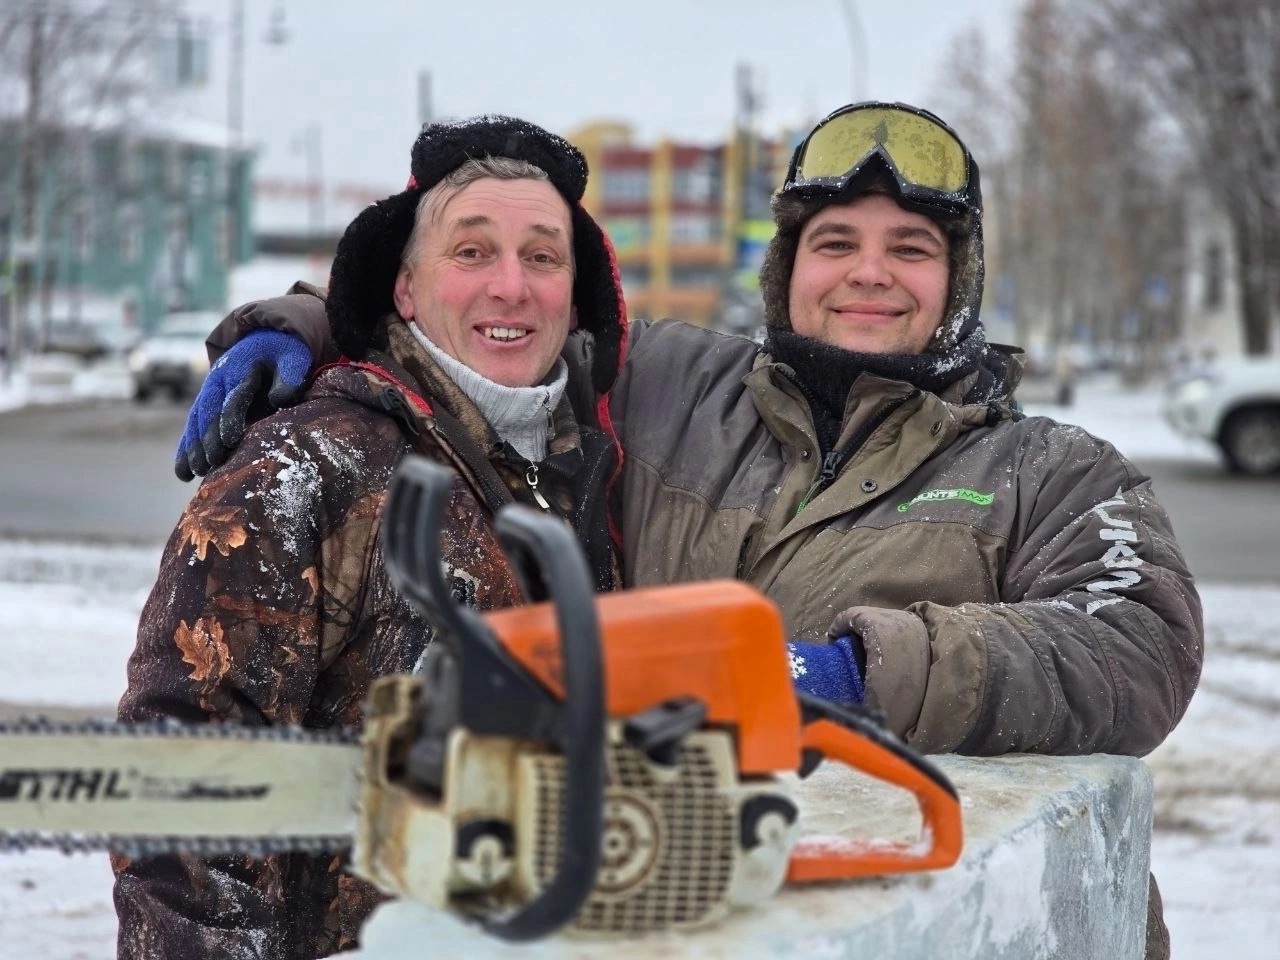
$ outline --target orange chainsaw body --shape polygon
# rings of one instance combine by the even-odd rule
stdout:
[[[953,864],[960,854],[963,833],[958,799],[943,784],[890,745],[825,718],[802,725],[801,709],[792,686],[783,625],[777,607],[751,586],[738,581],[720,580],[618,592],[597,597],[605,671],[606,706],[610,717],[623,717],[676,697],[694,697],[707,705],[707,725],[734,731],[739,775],[744,778],[801,770],[809,750],[914,793],[923,818],[920,839],[911,843],[887,843],[881,840],[836,845],[800,840],[792,854],[787,876],[791,882],[819,881],[882,873],[935,869]],[[506,650],[556,696],[563,697],[556,612],[552,604],[542,603],[485,614],[484,618]]]

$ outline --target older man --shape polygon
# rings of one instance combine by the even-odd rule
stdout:
[[[779,605],[791,635],[796,686],[836,701],[867,701],[883,709],[893,730],[927,751],[1146,754],[1164,739],[1183,715],[1198,681],[1203,652],[1201,606],[1167,518],[1145,477],[1108,443],[1066,424],[1021,416],[1011,398],[1021,369],[1014,353],[987,345],[979,316],[984,272],[978,168],[955,132],[928,112],[899,104],[863,103],[839,109],[817,125],[797,150],[773,206],[777,229],[760,274],[768,332],[763,349],[748,341],[673,322],[633,325],[628,358],[609,405],[625,449],[620,498],[624,583],[641,585],[730,576],[754,583]],[[253,323],[314,329],[318,307],[305,297],[263,302],[251,311]]]
[[[580,153],[561,139],[522,121],[492,117],[426,127],[413,147],[413,177],[407,190],[367,209],[351,224],[339,247],[328,308],[332,333],[350,361],[321,370],[299,404],[254,423],[234,456],[210,474],[185,511],[164,552],[159,577],[143,613],[119,718],[323,727],[358,723],[369,682],[379,675],[414,670],[432,630],[392,589],[383,565],[378,522],[392,470],[409,450],[430,457],[457,472],[441,548],[458,598],[482,610],[521,602],[519,586],[490,528],[495,509],[514,498],[560,514],[573,523],[602,590],[614,583],[602,482],[616,462],[612,437],[579,424],[568,395],[606,393],[616,374],[625,318],[607,241],[579,204],[587,172]],[[376,897],[372,888],[344,874],[333,858],[297,854],[263,859],[159,857],[115,864],[120,957],[314,958],[349,948]],[[576,323],[592,334],[598,351],[595,369],[570,371],[559,355]],[[585,389],[570,383],[581,372]]]

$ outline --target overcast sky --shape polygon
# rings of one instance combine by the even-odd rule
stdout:
[[[560,133],[602,117],[628,120],[646,143],[663,136],[695,142],[721,141],[735,113],[735,63],[752,65],[762,97],[764,131],[804,123],[851,99],[857,76],[865,77],[861,97],[907,101],[927,106],[944,81],[937,67],[957,33],[976,27],[986,35],[993,53],[1007,52],[1020,0],[642,0],[436,2],[381,0],[245,0],[245,136],[260,148],[259,171],[270,176],[303,178],[306,168],[303,152],[290,146],[309,125],[321,125],[325,179],[400,188],[407,173],[408,151],[417,129],[417,75],[430,70],[436,116],[500,112],[523,116]],[[189,109],[211,120],[226,121],[228,19],[233,0],[189,0],[189,9],[209,19],[213,39],[211,84]],[[856,69],[846,7],[852,8],[865,40],[866,71]],[[276,9],[283,10],[289,38],[279,46],[263,41]]]

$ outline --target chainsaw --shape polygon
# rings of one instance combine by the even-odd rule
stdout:
[[[438,537],[452,474],[414,455],[400,464],[387,495],[382,530],[387,569],[395,586],[436,631],[417,673],[380,678],[370,687],[362,731],[95,722],[69,726],[28,720],[0,726],[0,849],[114,850],[135,857],[175,852],[202,855],[350,851],[349,869],[385,892],[463,914],[504,940],[531,940],[554,932],[613,937],[705,926],[774,894],[785,882],[802,883],[948,867],[963,846],[960,805],[955,789],[938,769],[881,726],[871,711],[834,705],[793,691],[781,617],[776,607],[753,587],[728,579],[594,595],[587,565],[570,528],[557,518],[516,504],[498,511],[494,528],[528,603],[483,615],[455,600],[446,584]],[[808,775],[825,758],[911,791],[922,815],[919,837],[911,842],[827,840],[801,837],[798,808],[780,774]]]

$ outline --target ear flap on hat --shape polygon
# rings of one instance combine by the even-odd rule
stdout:
[[[379,336],[380,322],[394,308],[393,291],[404,247],[412,231],[417,203],[422,194],[419,190],[409,190],[367,206],[348,226],[337,247],[331,270],[326,310],[333,339],[342,354],[351,359],[362,359],[369,349],[386,347]]]
[[[580,327],[593,335],[592,384],[597,393],[604,394],[610,389],[618,374],[622,360],[623,340],[626,334],[625,304],[621,292],[621,284],[611,243],[596,222],[581,206],[573,205],[572,210],[572,223],[574,234],[574,252],[576,272],[573,299],[577,311]]]

